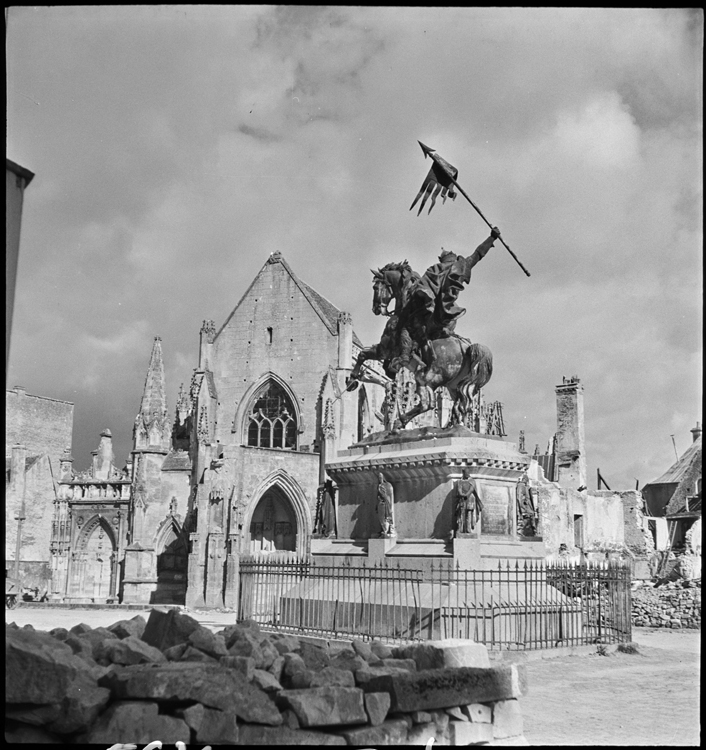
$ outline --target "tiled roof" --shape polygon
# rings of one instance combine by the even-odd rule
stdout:
[[[328,329],[334,334],[337,334],[338,328],[338,317],[341,311],[327,299],[320,294],[306,283],[299,280],[300,285],[307,296],[315,308],[318,308],[327,325]],[[357,346],[364,348],[355,332],[353,332],[353,343]]]
[[[701,452],[702,444],[701,436],[699,436],[685,452],[663,475],[649,483],[650,485],[661,484],[678,484],[684,477],[695,459],[699,458]]]

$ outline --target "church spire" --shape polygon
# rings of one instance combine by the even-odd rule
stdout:
[[[168,451],[170,440],[170,426],[166,401],[166,389],[164,369],[160,337],[155,337],[139,413],[136,418],[134,429],[134,446],[135,450],[150,448]]]

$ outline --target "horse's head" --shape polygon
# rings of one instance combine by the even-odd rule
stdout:
[[[394,296],[392,288],[386,277],[385,269],[381,269],[372,271],[374,277],[373,286],[373,311],[375,315],[389,315],[388,306]]]
[[[408,263],[404,261],[403,263],[391,263],[376,271],[372,271],[374,278],[373,286],[374,290],[373,311],[376,315],[389,315],[388,306],[392,299],[396,300],[395,312],[399,313],[405,302],[405,290],[409,283],[415,275]]]

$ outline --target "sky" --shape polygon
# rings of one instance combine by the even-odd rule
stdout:
[[[270,254],[279,250],[299,277],[352,316],[355,330],[366,345],[377,341],[385,322],[372,314],[371,268],[406,259],[420,273],[435,262],[442,247],[467,256],[488,235],[488,227],[462,196],[419,216],[409,208],[430,166],[416,141],[425,142],[459,170],[458,182],[532,274],[529,279],[499,242],[476,268],[458,302],[468,310],[456,332],[491,348],[495,373],[484,390],[486,401],[502,401],[508,441],[525,431],[527,450],[544,449],[556,430],[555,385],[576,374],[583,384],[589,488],[595,488],[597,467],[612,489],[632,489],[660,476],[691,443],[690,429],[702,419],[703,233],[703,13],[700,9],[462,8],[307,6],[134,6],[10,7],[7,19],[7,156],[36,174],[25,196],[7,387],[74,402],[73,467],[86,468],[104,427],[111,428],[119,466],[128,458],[154,336],[162,338],[169,410],[197,365],[199,331],[204,318],[222,325]]]

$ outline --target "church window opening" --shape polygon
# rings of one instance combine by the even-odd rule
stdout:
[[[249,415],[248,434],[247,445],[257,447],[288,449],[292,450],[296,448],[296,436],[297,432],[296,417],[293,403],[282,387],[271,381],[255,400]]]

